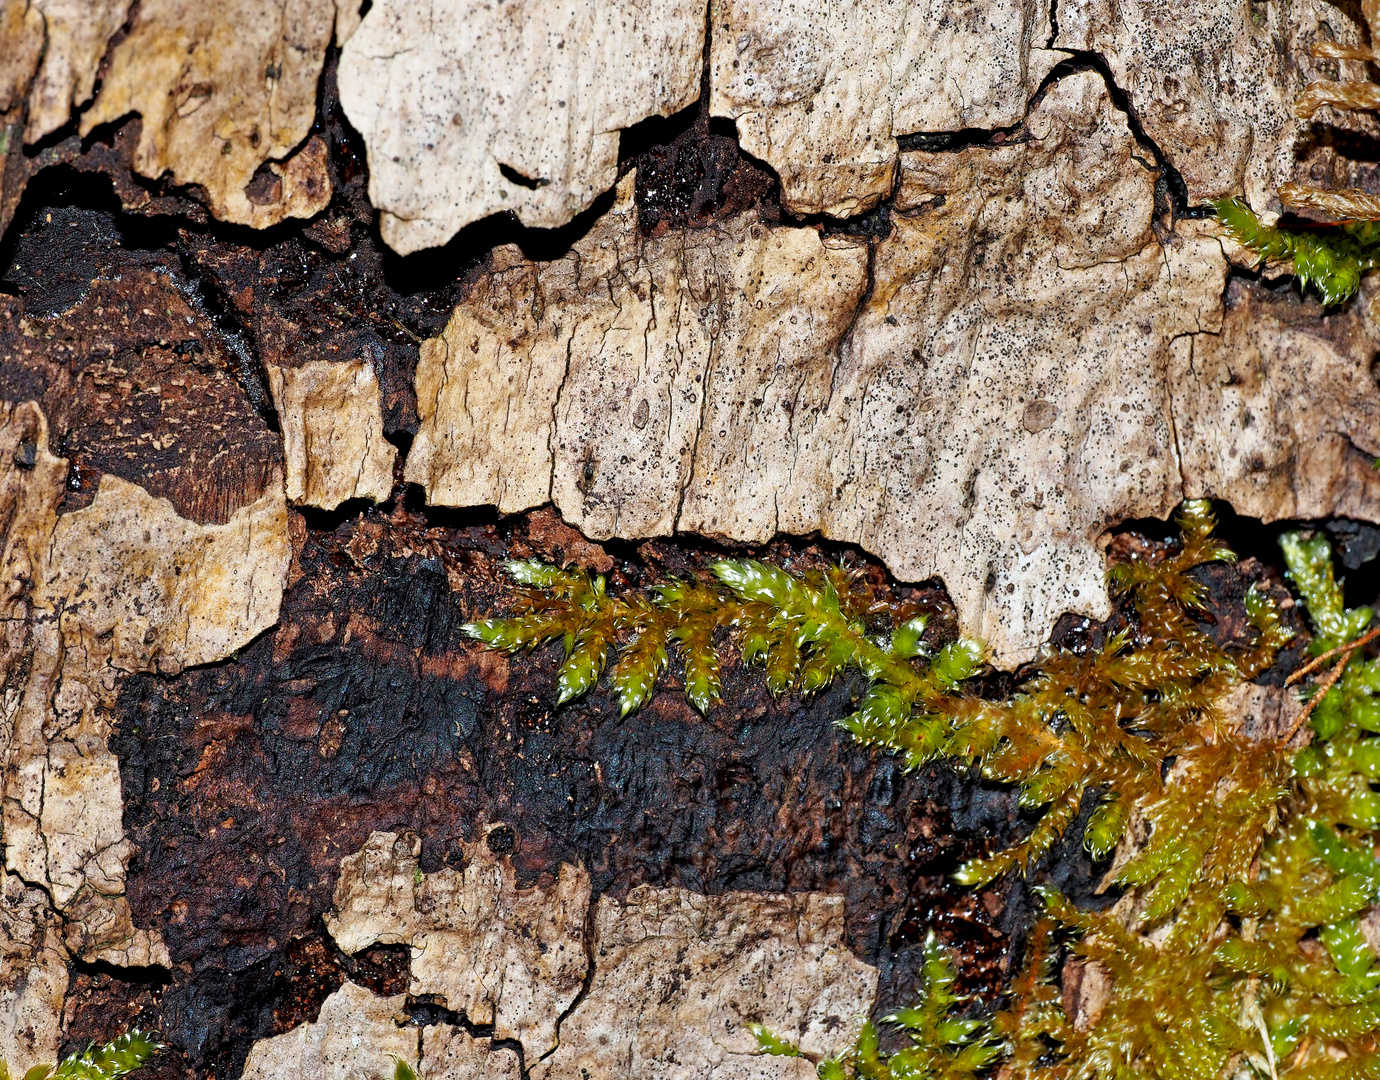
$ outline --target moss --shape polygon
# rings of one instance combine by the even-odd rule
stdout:
[[[1014,785],[1038,821],[1019,844],[961,867],[958,881],[973,885],[1028,868],[1070,828],[1086,798],[1098,799],[1082,840],[1097,859],[1113,856],[1109,878],[1125,892],[1108,911],[1087,912],[1049,891],[1022,972],[997,1013],[984,1022],[953,1017],[952,966],[931,937],[919,1003],[894,1015],[913,1045],[887,1059],[869,1025],[848,1055],[819,1066],[824,1077],[943,1077],[975,1075],[1001,1064],[1002,1076],[1068,1078],[1380,1075],[1380,973],[1360,920],[1380,896],[1380,867],[1373,855],[1380,819],[1380,738],[1380,665],[1343,648],[1315,692],[1309,745],[1246,736],[1221,711],[1224,695],[1269,668],[1289,636],[1271,599],[1253,588],[1245,595],[1249,640],[1223,647],[1201,627],[1207,594],[1194,569],[1234,557],[1213,535],[1208,505],[1190,501],[1180,513],[1181,538],[1170,550],[1114,566],[1110,586],[1135,609],[1133,625],[1084,655],[1052,649],[1005,700],[984,700],[965,685],[983,664],[981,644],[962,639],[932,651],[921,618],[877,594],[843,568],[797,574],[753,561],[718,562],[706,580],[676,583],[648,594],[611,597],[602,579],[526,562],[511,567],[520,587],[514,614],[471,625],[474,637],[510,651],[559,638],[567,655],[559,677],[562,700],[592,689],[607,663],[625,714],[646,703],[673,650],[685,657],[686,693],[702,710],[718,698],[719,643],[729,630],[748,663],[760,663],[774,692],[817,690],[850,667],[869,680],[854,713],[838,721],[860,741],[897,753],[910,768],[938,757],[975,766],[989,779]],[[1290,574],[1309,612],[1318,654],[1356,641],[1372,618],[1370,609],[1345,609],[1325,539],[1290,534],[1282,541]],[[1068,1016],[1058,979],[1064,955],[1096,972],[1106,994]],[[763,1031],[763,1047],[773,1053],[794,1050]]]
[[[100,1047],[89,1047],[82,1051],[73,1053],[59,1063],[35,1065],[24,1073],[23,1080],[117,1080],[140,1068],[152,1055],[162,1048],[153,1035],[135,1029]],[[11,1080],[11,1073],[7,1062],[0,1059],[0,1080]]]
[[[1380,265],[1380,223],[1369,221],[1352,221],[1305,231],[1263,225],[1243,199],[1220,199],[1212,205],[1231,236],[1258,257],[1261,263],[1292,261],[1293,273],[1301,288],[1316,290],[1325,306],[1336,306],[1351,298],[1359,289],[1362,273]]]

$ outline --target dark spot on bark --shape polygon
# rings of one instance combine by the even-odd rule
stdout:
[[[486,838],[486,842],[489,849],[494,855],[511,855],[517,848],[517,833],[511,826],[503,825],[490,830]]]
[[[245,196],[253,205],[264,206],[277,204],[282,199],[282,179],[265,161],[256,171],[244,189]]]
[[[1022,424],[1026,432],[1037,433],[1047,429],[1053,425],[1059,416],[1059,409],[1049,400],[1040,399],[1028,402],[1023,411]]]

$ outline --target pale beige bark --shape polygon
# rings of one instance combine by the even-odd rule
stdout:
[[[519,889],[511,862],[494,856],[483,839],[465,847],[465,869],[418,875],[419,841],[376,831],[360,853],[343,860],[327,928],[343,950],[351,953],[374,943],[407,943],[413,946],[410,993],[439,995],[449,1008],[463,1012],[472,1023],[493,1025],[495,1038],[520,1040],[532,1061],[557,1046],[557,1021],[580,993],[588,967],[583,938],[591,885],[585,869],[562,863],[554,886]]]
[[[45,41],[43,16],[33,0],[0,0],[0,114],[6,113],[25,97],[42,55]]]
[[[532,1070],[533,1080],[606,1080],[652,1076],[665,1080],[809,1080],[815,1069],[808,1059],[764,1056],[747,1024],[758,1021],[814,1058],[837,1054],[850,1046],[876,992],[877,970],[855,958],[843,944],[843,898],[810,893],[788,895],[745,893],[704,896],[681,889],[635,888],[623,903],[603,896],[594,915],[594,976],[587,995],[562,1025],[560,1048]]]
[[[698,97],[705,21],[704,6],[687,0],[602,0],[595,2],[515,0],[503,5],[476,0],[439,0],[421,5],[404,0],[378,0],[343,48],[340,71],[341,103],[365,142],[369,157],[371,202],[380,210],[383,239],[402,254],[443,244],[464,225],[498,211],[512,210],[525,225],[544,227],[563,225],[610,187],[615,179],[620,130],[652,115],[666,115],[688,106]]]
[[[1287,4],[1249,4],[1239,0],[1198,0],[1189,6],[1166,4],[1159,0],[1059,0],[1056,47],[1093,51],[1105,58],[1116,82],[1126,93],[1147,134],[1182,175],[1192,204],[1243,193],[1253,206],[1266,209],[1280,184],[1294,178],[1297,156],[1310,140],[1311,129],[1293,118],[1295,98],[1317,71],[1308,49],[1315,41],[1333,39],[1347,46],[1365,43],[1361,28],[1335,5],[1324,0],[1302,0]]]
[[[137,173],[154,179],[169,172],[176,183],[201,185],[213,214],[221,220],[263,228],[289,217],[311,217],[325,207],[331,194],[323,143],[306,140],[315,116],[318,82],[334,26],[335,6],[330,0],[226,0],[212,5],[198,0],[143,0],[128,35],[112,50],[99,97],[81,119],[81,134],[136,112],[143,118],[133,165]],[[271,178],[253,187],[255,172],[267,162],[275,162]]]
[[[92,96],[98,69],[109,40],[125,21],[132,0],[33,0],[33,5],[42,16],[44,25],[43,57],[30,91],[25,141],[31,144],[61,128],[70,118],[75,107],[84,106]]]
[[[781,178],[783,205],[793,213],[847,216],[868,210],[893,189],[898,155],[896,137],[907,133],[1008,127],[1020,123],[1040,82],[1065,54],[1042,48],[1051,33],[1046,0],[984,0],[980,3],[931,0],[900,5],[854,0],[820,5],[806,0],[728,0],[714,5],[710,108],[714,115],[735,118],[742,148],[771,165]]]
[[[364,498],[379,502],[391,494],[397,450],[384,437],[378,381],[371,363],[357,360],[346,362],[312,361],[295,368],[267,367],[268,380],[282,431],[286,469],[286,493],[289,501],[330,510],[349,499]]]
[[[877,970],[854,957],[844,944],[844,909],[842,897],[745,893],[704,896],[682,889],[638,887],[622,902],[603,896],[594,914],[592,939],[584,941],[590,882],[582,869],[562,864],[553,888],[516,890],[509,860],[493,855],[482,840],[464,846],[465,870],[418,873],[419,840],[376,831],[360,852],[343,860],[327,927],[343,951],[354,952],[376,943],[412,945],[410,993],[438,995],[474,1023],[493,1024],[495,1037],[519,1039],[535,1080],[605,1080],[656,1075],[664,1079],[783,1080],[813,1076],[808,1060],[763,1057],[747,1024],[759,1021],[818,1058],[847,1047],[877,991]],[[466,1045],[462,1056],[473,1076],[495,1067],[486,1048]],[[267,1060],[283,1061],[273,1044],[296,1047],[283,1036],[258,1045]],[[587,992],[578,996],[592,967]]]
[[[405,996],[381,997],[349,981],[324,1001],[317,1021],[303,1024],[279,1036],[259,1041],[251,1050],[243,1072],[244,1080],[277,1080],[285,1075],[306,1080],[389,1080],[394,1076],[395,1058],[408,1063],[423,1080],[520,1080],[521,1070],[517,1055],[511,1049],[492,1046],[489,1038],[473,1038],[464,1029],[446,1024],[406,1027]]]
[[[869,292],[866,247],[807,228],[766,228],[747,216],[682,236],[642,239],[628,195],[562,260],[536,265],[502,249],[440,338],[425,344],[416,380],[422,424],[405,469],[435,503],[520,509],[553,500],[568,520],[595,537],[662,535],[679,530],[760,542],[779,532],[812,532],[859,543],[907,581],[942,575],[967,631],[988,640],[1002,665],[1029,659],[1060,612],[1107,613],[1099,535],[1119,519],[1166,514],[1184,495],[1169,387],[1177,341],[1220,328],[1225,261],[1214,238],[1191,230],[1163,247],[1151,233],[1154,178],[1100,78],[1087,72],[1054,86],[1029,121],[1030,140],[1005,147],[904,155],[892,233],[877,244]],[[1211,434],[1215,446],[1236,436],[1231,428]]]
[[[317,1021],[297,1026],[285,1034],[255,1043],[244,1065],[244,1080],[272,1080],[289,1076],[309,1080],[389,1080],[394,1074],[395,1056],[417,1069],[419,1056],[419,1030],[403,1026],[405,995],[382,997],[349,981],[323,1001]]]

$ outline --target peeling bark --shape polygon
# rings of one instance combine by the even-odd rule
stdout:
[[[397,449],[385,440],[377,377],[371,363],[358,360],[338,363],[314,361],[297,368],[267,367],[267,375],[282,432],[287,469],[286,492],[289,501],[331,510],[350,499],[386,500],[392,492]]]
[[[555,654],[500,658],[476,652],[459,627],[503,602],[503,559],[539,557],[607,573],[618,587],[695,574],[725,549],[803,565],[841,557],[928,611],[941,639],[977,632],[1013,667],[1045,642],[1083,649],[1117,624],[1102,585],[1104,546],[1153,542],[1107,529],[1203,493],[1247,513],[1232,538],[1268,561],[1272,520],[1332,517],[1358,590],[1377,540],[1376,331],[1359,304],[1331,312],[1256,274],[1186,210],[1208,196],[1244,191],[1263,211],[1281,179],[1380,184],[1357,144],[1369,121],[1294,122],[1287,105],[1324,64],[1305,56],[1314,40],[1360,41],[1350,6],[1208,2],[1186,14],[1128,0],[921,4],[609,4],[589,10],[352,0],[104,3],[0,0],[0,477],[5,893],[0,913],[0,1040],[18,1068],[140,1023],[171,1041],[157,1076],[388,1076],[392,1048],[425,1078],[808,1076],[805,1060],[757,1058],[742,1023],[761,1018],[817,1055],[843,1044],[855,1014],[908,1003],[928,927],[960,949],[960,986],[990,1003],[1008,979],[1033,907],[1025,881],[967,894],[947,881],[954,866],[1027,828],[1013,794],[937,767],[908,775],[837,732],[859,685],[778,701],[730,662],[724,704],[703,717],[669,694],[626,722],[602,693],[561,710],[550,705]],[[1246,585],[1286,595],[1277,572],[1253,559],[1208,574],[1215,634],[1238,634]],[[1107,868],[1088,865],[1075,828],[1034,876],[1091,905]],[[1264,735],[1290,728],[1293,699],[1265,685],[1243,688],[1227,709]],[[1097,972],[1065,969],[1066,999],[1084,1023],[1098,1010]]]
[[[787,0],[734,0],[713,6],[710,67],[711,112],[734,119],[744,149],[768,163],[781,178],[783,203],[791,213],[846,217],[870,210],[893,191],[899,154],[896,137],[915,132],[1008,128],[1019,125],[1043,79],[1065,56],[1043,47],[1052,34],[1046,0],[1030,0],[892,5],[852,2],[819,6]]]
[[[518,510],[550,501],[590,536],[635,538],[681,531],[759,543],[778,532],[824,535],[864,545],[904,580],[943,577],[967,633],[988,640],[1003,667],[1030,660],[1061,611],[1106,618],[1101,534],[1119,519],[1165,516],[1184,497],[1227,497],[1267,520],[1329,511],[1370,519],[1380,513],[1378,481],[1351,446],[1380,451],[1380,419],[1356,372],[1372,349],[1370,324],[1358,312],[1327,336],[1273,332],[1244,307],[1222,322],[1227,265],[1216,239],[1187,223],[1165,243],[1153,233],[1155,176],[1099,76],[1088,70],[1052,85],[1010,144],[904,154],[890,232],[870,244],[789,225],[766,229],[747,214],[684,237],[642,238],[625,179],[617,205],[560,261],[534,262],[502,250],[439,337],[424,344],[416,378],[421,425],[404,473],[436,504]],[[1195,369],[1219,352],[1239,366],[1238,336],[1263,334],[1271,374],[1252,383],[1249,407],[1233,383]],[[1347,437],[1315,441],[1324,412]],[[1246,495],[1251,486],[1272,492],[1272,501]]]
[[[504,6],[460,0],[418,6],[403,0],[379,0],[347,42],[341,60],[342,104],[369,149],[371,199],[381,212],[381,233],[389,246],[404,254],[444,244],[463,226],[495,212],[512,211],[525,225],[548,228],[565,224],[612,184],[616,174],[619,130],[653,115],[667,115],[693,103],[698,89],[705,24],[704,6],[681,0],[553,4],[522,1]]]
[[[561,864],[554,887],[518,889],[512,863],[495,855],[506,845],[490,838],[508,826],[489,825],[483,842],[460,846],[463,869],[420,874],[420,839],[402,844],[394,833],[374,833],[360,853],[343,861],[326,927],[343,950],[351,954],[375,943],[412,945],[412,995],[435,995],[445,1007],[462,1013],[471,1023],[491,1028],[495,1038],[517,1040],[533,1060],[551,1053],[557,1046],[557,1026],[583,988],[590,961],[583,944],[590,883],[584,868]]]
[[[1190,203],[1243,193],[1253,206],[1279,208],[1274,189],[1296,176],[1297,160],[1318,137],[1292,116],[1293,99],[1320,70],[1307,49],[1320,40],[1359,45],[1364,35],[1355,11],[1320,0],[1283,4],[1254,5],[1231,0],[1208,0],[1195,4],[1190,17],[1153,0],[1058,0],[1058,30],[1053,47],[1092,52],[1104,58],[1149,138],[1182,177]]]

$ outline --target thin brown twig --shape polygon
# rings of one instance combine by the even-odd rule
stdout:
[[[1281,749],[1288,745],[1325,695],[1329,692],[1339,679],[1354,650],[1347,650],[1337,663],[1317,685],[1317,690],[1304,706],[1287,734],[1277,744]]]
[[[1345,652],[1351,652],[1365,645],[1380,636],[1380,625],[1358,639],[1335,647],[1314,658],[1291,673],[1287,678],[1284,685],[1288,687],[1298,682],[1322,666],[1329,660]]]

